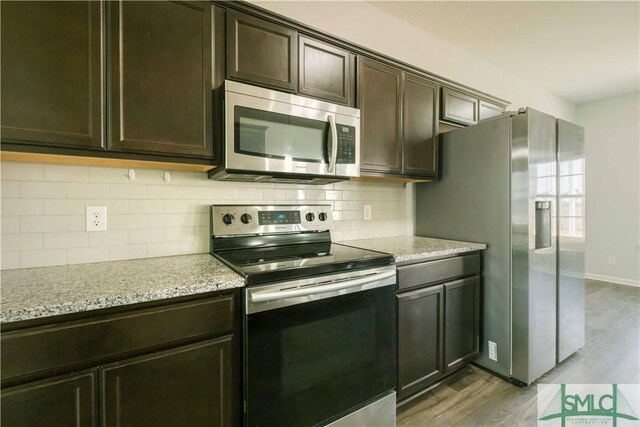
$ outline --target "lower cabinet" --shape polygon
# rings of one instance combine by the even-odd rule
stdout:
[[[162,427],[184,426],[195,427],[239,425],[239,385],[238,345],[234,339],[236,304],[235,293],[190,301],[159,306],[9,331],[2,333],[2,358],[13,362],[3,366],[2,375],[3,388],[0,392],[2,427],[25,427],[36,426],[59,427],[110,426],[127,427],[147,426]],[[60,330],[71,331],[61,335]],[[88,353],[87,346],[95,349]],[[33,357],[37,352],[43,357]]]
[[[398,400],[402,400],[428,387],[447,375],[460,369],[479,355],[479,324],[480,304],[479,289],[480,285],[478,255],[468,255],[407,266],[398,268],[397,314],[398,318],[398,377],[397,392]],[[417,277],[416,272],[426,282],[421,284],[408,283]],[[436,274],[446,270],[450,276],[444,278]],[[439,276],[435,282],[428,281]],[[476,265],[475,269],[470,269],[472,265]]]
[[[3,427],[57,426],[80,427],[92,427],[98,425],[95,399],[97,388],[97,369],[89,371],[30,383],[2,390],[1,405],[1,418]]]
[[[404,293],[397,296],[398,304],[398,342],[400,350],[398,360],[398,398],[401,399],[419,390],[432,383],[444,374],[443,351],[443,317],[444,309],[443,298],[444,294],[442,285],[439,285]]]
[[[101,410],[103,426],[131,426],[152,425],[157,427],[185,425],[192,426],[220,426],[231,425],[231,364],[232,338],[229,336],[218,339],[182,347],[107,365],[100,369],[101,387]]]

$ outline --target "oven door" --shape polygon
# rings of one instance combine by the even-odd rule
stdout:
[[[315,291],[308,281],[290,282],[274,291],[269,285],[246,289],[245,360],[245,424],[249,426],[311,426],[328,423],[374,400],[395,387],[395,267],[391,266],[376,274],[346,279],[318,285],[319,291]],[[283,293],[283,298],[276,298],[275,293]],[[327,276],[319,279],[327,283]],[[349,282],[357,285],[349,288]],[[260,306],[262,300],[266,305]]]

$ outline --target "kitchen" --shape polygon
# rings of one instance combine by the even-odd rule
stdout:
[[[407,425],[535,425],[536,382],[543,383],[638,383],[638,133],[637,4],[529,4],[534,24],[518,42],[538,53],[546,67],[540,28],[568,37],[581,63],[553,63],[570,77],[541,68],[523,76],[504,59],[523,60],[508,44],[494,42],[493,66],[474,42],[443,24],[453,14],[470,26],[488,24],[497,10],[513,19],[505,34],[518,28],[519,5],[490,3],[470,9],[445,2],[260,2],[2,3],[2,420],[9,425],[38,425],[46,416],[52,425],[316,425],[393,425]],[[463,219],[458,194],[484,178],[465,171],[466,158],[447,155],[464,135],[503,123],[507,125],[539,113],[556,132],[556,117],[584,127],[586,159],[587,217],[570,214],[571,241],[584,245],[582,277],[587,276],[585,346],[555,368],[555,350],[551,366],[527,379],[490,365],[489,328],[509,328],[509,318],[488,325],[485,320],[511,303],[485,300],[493,282],[492,243]],[[555,253],[558,237],[546,199],[529,207],[550,233],[529,234],[536,253]],[[472,207],[490,225],[508,225],[509,219],[491,221],[490,192]],[[579,21],[607,16],[608,30],[588,37]],[[547,20],[553,12],[576,21],[572,33]],[[288,292],[295,302],[274,308],[269,292]],[[595,49],[618,67],[612,71],[584,53]],[[509,341],[497,341],[497,361],[507,365]],[[605,373],[595,362],[608,361],[601,347],[610,348],[615,366]],[[432,209],[434,200],[454,205],[443,217]],[[509,164],[508,159],[488,172],[492,177]],[[583,192],[572,207],[584,213]],[[463,190],[446,187],[466,178]],[[272,140],[264,128],[281,129]],[[555,322],[540,331],[555,335]],[[515,405],[512,413],[501,413],[503,405]],[[301,293],[317,286],[316,294]]]

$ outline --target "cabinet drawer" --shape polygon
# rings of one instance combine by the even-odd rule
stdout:
[[[422,285],[426,285],[469,275],[478,274],[480,267],[479,258],[479,254],[475,254],[460,256],[401,267],[398,268],[398,290],[406,289]]]
[[[2,352],[1,366],[3,383],[8,380],[16,380],[46,372],[50,374],[97,365],[103,362],[165,348],[181,343],[192,342],[218,336],[233,330],[234,295],[228,295],[208,299],[99,317],[4,333],[1,338]]]

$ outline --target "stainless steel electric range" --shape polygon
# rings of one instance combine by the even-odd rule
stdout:
[[[244,422],[246,426],[395,425],[395,291],[396,273],[392,255],[332,243],[330,234],[333,225],[331,205],[213,205],[211,209],[211,253],[245,278],[243,325]]]

